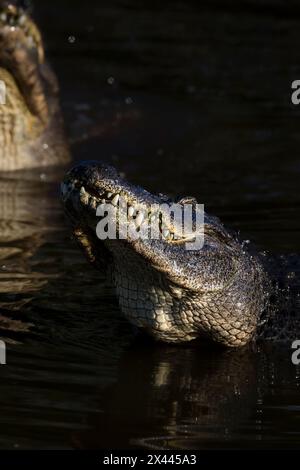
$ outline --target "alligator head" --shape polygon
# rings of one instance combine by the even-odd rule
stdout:
[[[204,243],[201,249],[187,250],[186,244],[192,234],[182,235],[175,223],[164,228],[165,208],[174,202],[164,196],[152,194],[137,186],[131,184],[119,175],[114,168],[95,162],[83,162],[68,172],[62,184],[62,198],[67,214],[71,220],[75,236],[91,262],[97,266],[109,265],[121,309],[131,322],[152,335],[156,339],[168,342],[182,342],[191,340],[199,336],[207,337],[220,344],[233,347],[244,345],[255,336],[269,297],[269,280],[258,258],[248,253],[235,235],[226,230],[217,218],[204,214]],[[95,233],[100,220],[98,206],[108,201],[119,206],[116,214],[104,214],[102,220],[114,222],[117,228],[124,211],[140,228],[154,216],[159,218],[159,238],[138,238],[129,234],[126,239],[112,239],[100,240]],[[190,198],[183,198],[175,202],[183,206],[196,201]],[[157,213],[153,213],[153,204],[161,204]],[[120,197],[127,205],[119,205]]]
[[[58,87],[55,75],[45,60],[43,42],[37,26],[22,7],[18,6],[18,2],[0,0],[0,81],[1,91],[0,110],[0,171],[7,171],[63,163],[69,160],[69,154],[64,134],[58,98]]]

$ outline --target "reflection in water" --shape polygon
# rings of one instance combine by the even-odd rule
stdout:
[[[18,172],[7,177],[2,176],[0,180],[0,307],[1,311],[0,318],[0,334],[11,340],[19,334],[28,331],[32,325],[29,321],[25,321],[25,315],[26,309],[34,294],[41,290],[53,276],[53,274],[40,271],[36,265],[35,255],[40,246],[45,243],[57,229],[57,225],[59,218],[59,202],[51,194],[56,190],[52,184],[43,180],[59,178],[61,171],[55,177],[53,173],[46,174]]]
[[[258,350],[222,351],[207,350],[194,342],[194,345],[181,348],[136,344],[122,356],[119,368],[118,381],[101,395],[102,403],[101,412],[91,417],[91,430],[77,433],[74,438],[75,446],[82,448],[114,447],[132,447],[190,449],[217,447],[247,447],[247,440],[255,440],[255,447],[271,446],[278,441],[292,447],[298,442],[298,417],[292,415],[291,409],[283,402],[280,407],[275,406],[273,412],[274,422],[270,425],[269,417],[272,412],[272,403],[278,393],[295,393],[299,384],[299,379],[288,357],[272,348]],[[294,408],[300,405],[300,398]]]

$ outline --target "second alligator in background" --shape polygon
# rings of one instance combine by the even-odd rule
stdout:
[[[0,1],[0,74],[1,88],[0,121],[0,171],[11,171],[36,167],[65,164],[70,160],[68,145],[65,137],[58,96],[59,89],[55,74],[45,59],[44,46],[39,29],[24,9],[18,6],[17,2]]]

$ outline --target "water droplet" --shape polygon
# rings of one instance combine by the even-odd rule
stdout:
[[[109,85],[113,85],[115,81],[115,78],[111,76],[109,78],[108,76],[107,82]]]
[[[187,88],[187,92],[191,94],[195,93],[196,91],[196,87],[192,85],[188,85]]]

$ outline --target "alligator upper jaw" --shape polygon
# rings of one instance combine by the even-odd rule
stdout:
[[[36,25],[33,21],[23,9],[10,2],[2,2],[0,5],[0,79],[6,84],[6,94],[10,93],[10,100],[14,105],[9,112],[16,112],[16,108],[23,102],[31,114],[40,120],[43,125],[47,124],[49,116],[49,112],[45,89],[46,81],[43,76],[45,67],[44,60],[44,49],[40,33]],[[11,86],[13,81],[16,86]]]
[[[161,197],[152,194],[140,187],[130,184],[117,174],[114,168],[95,162],[87,162],[72,169],[66,176],[62,186],[62,198],[67,211],[76,224],[76,219],[85,220],[91,229],[95,229],[95,225],[102,218],[95,218],[101,208],[105,211],[105,206],[110,205],[116,208],[116,213],[110,217],[115,217],[118,239],[122,238],[120,224],[125,221],[134,233],[131,237],[129,230],[126,237],[128,243],[134,243],[138,232],[139,238],[158,237],[165,245],[180,245],[195,239],[195,233],[182,233],[182,223],[173,216],[170,217],[170,208],[174,207],[172,201],[163,196]],[[108,216],[103,215],[102,220],[105,216],[107,221]]]

